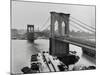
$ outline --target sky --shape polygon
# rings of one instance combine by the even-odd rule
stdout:
[[[11,15],[12,20],[11,24],[12,28],[21,29],[26,29],[27,25],[28,24],[32,24],[32,25],[34,24],[36,29],[37,29],[39,25],[39,28],[41,28],[42,24],[43,26],[46,21],[50,16],[50,12],[52,11],[65,13],[67,13],[65,14],[70,13],[70,15],[89,25],[93,27],[95,27],[95,6],[91,6],[79,5],[63,4],[46,3],[34,2],[16,1],[12,1],[12,5],[11,10],[12,8]],[[50,19],[47,24],[48,26],[50,23]]]

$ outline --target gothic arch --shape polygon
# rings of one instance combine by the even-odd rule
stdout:
[[[55,35],[55,22],[58,21],[58,32],[59,36],[60,36],[64,35],[62,33],[62,24],[64,21],[65,25],[65,29],[64,33],[68,35],[69,33],[69,18],[70,14],[58,13],[54,12],[50,12],[51,14],[51,37],[54,37]]]
[[[65,34],[65,22],[63,20],[62,25],[62,36],[66,35]]]

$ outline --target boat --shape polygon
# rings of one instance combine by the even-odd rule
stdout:
[[[30,69],[28,66],[27,68],[25,67],[21,70],[24,74],[35,73],[40,73],[49,72],[53,72],[66,71],[68,70],[68,67],[55,56],[50,55],[48,52],[42,52],[31,56],[31,61],[30,59],[31,64]]]

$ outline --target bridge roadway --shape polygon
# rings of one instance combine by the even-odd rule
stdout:
[[[71,37],[68,37],[68,38],[61,36],[63,37],[59,37],[57,36],[53,38],[51,39],[53,39],[67,43],[72,44],[77,46],[86,48],[92,50],[96,50],[96,46],[95,42],[91,42],[84,40]]]

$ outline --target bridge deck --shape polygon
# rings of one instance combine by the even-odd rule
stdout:
[[[64,42],[75,45],[81,47],[87,48],[92,50],[96,50],[96,46],[95,43],[88,42],[83,40],[70,37],[68,38],[58,37],[54,37],[56,38],[52,38],[63,42]]]

